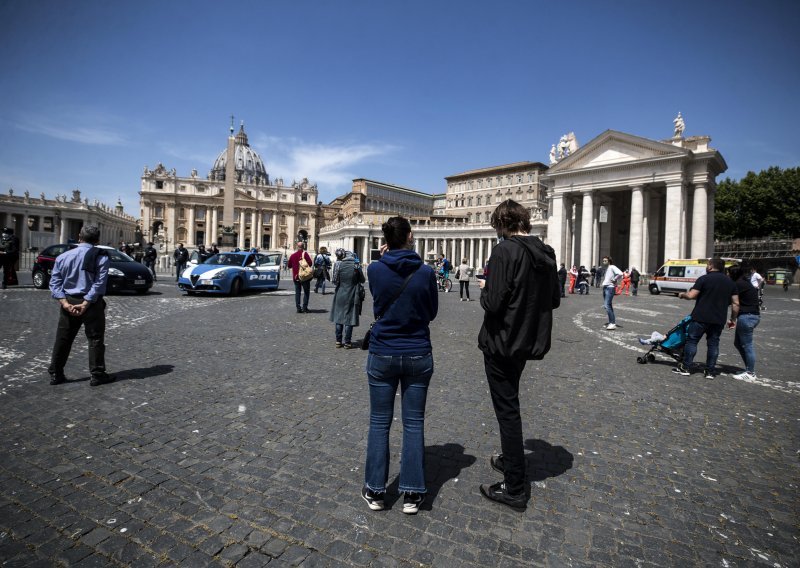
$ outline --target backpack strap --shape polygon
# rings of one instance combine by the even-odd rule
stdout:
[[[376,321],[380,320],[385,314],[388,310],[396,301],[400,296],[407,286],[411,279],[422,266],[421,264],[418,268],[409,274],[392,299],[376,317],[375,320]]]

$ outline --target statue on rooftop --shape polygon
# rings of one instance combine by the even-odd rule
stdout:
[[[685,122],[679,110],[677,117],[673,120],[674,126],[674,137],[677,138],[682,137],[683,133],[685,129]]]

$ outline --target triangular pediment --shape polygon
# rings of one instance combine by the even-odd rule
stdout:
[[[563,159],[550,167],[548,173],[555,173],[571,170],[588,169],[648,160],[662,158],[672,155],[677,156],[683,156],[689,153],[686,149],[669,144],[611,130],[607,130],[580,148],[573,154]]]
[[[255,195],[251,195],[246,192],[246,191],[236,188],[235,191],[235,198],[238,199],[248,200],[255,201],[257,200]]]

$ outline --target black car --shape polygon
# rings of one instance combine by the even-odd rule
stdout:
[[[107,285],[107,293],[122,291],[134,291],[141,294],[146,293],[153,285],[153,278],[149,269],[125,254],[112,247],[97,245],[101,248],[107,250],[110,259],[109,274]],[[76,247],[76,244],[56,244],[46,248],[37,256],[32,269],[32,278],[35,287],[42,289],[48,288],[50,278],[56,257],[66,251]]]

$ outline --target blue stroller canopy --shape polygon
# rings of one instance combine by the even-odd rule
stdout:
[[[661,348],[673,349],[681,347],[685,344],[688,333],[688,324],[692,321],[691,316],[686,316],[671,330],[668,333],[666,338],[661,343]]]

